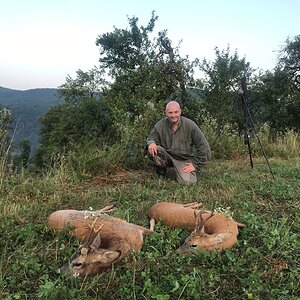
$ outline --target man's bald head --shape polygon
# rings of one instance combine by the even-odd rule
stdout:
[[[166,116],[172,125],[177,125],[179,122],[181,113],[181,109],[179,103],[176,101],[171,101],[167,103],[166,108]]]
[[[171,108],[173,109],[177,109],[181,110],[180,106],[178,102],[173,100],[174,101],[169,101],[166,106],[166,111]]]

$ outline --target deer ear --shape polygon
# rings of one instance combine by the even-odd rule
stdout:
[[[232,232],[224,232],[226,233],[221,233],[213,235],[214,236],[211,242],[211,246],[215,246],[216,245],[224,242],[232,236]]]
[[[204,231],[203,221],[202,217],[201,212],[198,212],[197,214],[196,210],[194,210],[195,222],[195,227],[194,231],[195,233],[199,233],[203,231]]]
[[[106,264],[107,263],[111,263],[115,260],[120,257],[121,253],[120,251],[112,251],[108,250],[106,251],[100,255],[99,254],[98,261],[98,262]]]

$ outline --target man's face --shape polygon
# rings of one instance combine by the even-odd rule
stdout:
[[[166,107],[166,117],[168,118],[172,125],[175,125],[179,123],[181,112],[180,106],[176,103],[172,104],[171,104]]]

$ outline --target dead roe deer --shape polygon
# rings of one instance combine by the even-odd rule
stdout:
[[[216,213],[197,209],[203,207],[202,203],[181,204],[168,202],[159,202],[148,209],[148,214],[150,217],[151,230],[154,230],[155,220],[161,220],[161,223],[167,226],[175,228],[183,228],[192,231],[191,235],[187,238],[182,246],[178,250],[178,252],[183,254],[195,251],[204,250],[209,251],[222,250],[230,248],[237,243],[238,227],[244,227],[245,225],[237,222],[222,213]]]
[[[85,242],[81,245],[78,250],[72,257],[69,266],[70,271],[73,275],[80,276],[92,275],[110,267],[114,264],[119,262],[129,255],[134,250],[139,250],[142,248],[144,235],[152,234],[152,231],[139,225],[133,224],[119,218],[112,217],[105,213],[109,211],[112,206],[109,206],[97,211],[60,210],[52,213],[48,218],[48,225],[52,228],[58,230],[65,230],[79,239]]]

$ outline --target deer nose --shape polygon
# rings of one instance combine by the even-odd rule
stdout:
[[[69,267],[70,267],[69,263],[67,263],[65,264],[58,269],[57,269],[56,273],[59,274],[67,272],[67,274],[70,270]]]

